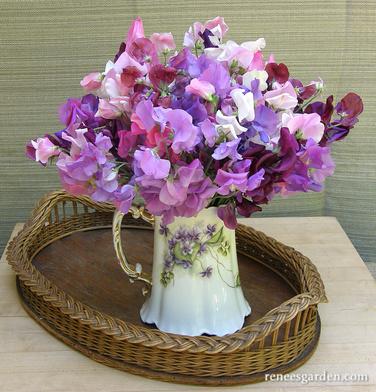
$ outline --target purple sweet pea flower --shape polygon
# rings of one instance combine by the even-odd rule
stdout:
[[[201,67],[201,72],[200,80],[208,82],[215,87],[215,94],[221,98],[223,98],[227,96],[231,88],[231,79],[228,71],[221,63],[207,58],[206,56],[202,55],[199,60]]]
[[[254,174],[248,178],[247,187],[247,191],[252,191],[260,186],[261,183],[264,178],[265,170],[262,168]]]
[[[99,99],[92,94],[84,95],[81,99],[73,98],[69,98],[65,103],[60,106],[59,111],[59,116],[62,123],[66,125],[67,129],[66,131],[70,133],[74,132],[74,130],[80,127],[93,128],[99,127],[104,124],[104,120],[100,118],[95,116],[97,112]]]
[[[212,155],[213,158],[218,161],[227,158],[227,157],[234,161],[240,160],[244,159],[242,157],[237,151],[241,139],[238,138],[228,142],[224,142],[219,145],[214,151]]]
[[[149,211],[155,215],[159,216],[163,216],[163,224],[168,224],[172,222],[175,216],[183,216],[188,217],[196,215],[202,209],[207,205],[209,199],[215,194],[217,187],[213,185],[209,177],[205,177],[202,165],[197,158],[188,165],[180,166],[175,172],[175,176],[162,180],[156,180],[146,175],[136,178],[136,182],[139,186],[140,192],[146,203]]]
[[[191,94],[187,94],[177,99],[173,99],[171,106],[174,109],[181,109],[185,111],[192,116],[192,120],[193,124],[197,124],[207,119],[208,115],[205,105],[201,102],[199,97]]]
[[[213,147],[215,144],[219,136],[214,124],[208,119],[205,120],[199,124],[201,131],[205,139],[207,144],[209,147]]]
[[[151,177],[155,179],[160,179],[167,178],[169,174],[171,166],[170,160],[162,159],[152,150],[148,148],[144,150],[136,150],[134,153],[134,164],[138,166],[142,171],[146,175]]]
[[[95,187],[94,191],[91,195],[94,201],[103,202],[112,200],[114,193],[118,187],[117,172],[114,170],[115,164],[107,162],[96,172],[95,179]]]
[[[177,69],[186,71],[192,78],[196,77],[200,75],[200,68],[197,59],[191,52],[188,48],[184,48],[175,56],[170,59],[169,65]]]
[[[246,192],[248,185],[248,174],[251,163],[250,159],[234,163],[230,168],[231,171],[226,171],[222,169],[218,170],[215,180],[215,182],[219,187],[217,193],[221,195],[227,195],[235,191]]]
[[[185,150],[187,152],[192,151],[193,147],[197,145],[200,141],[199,134],[199,128],[193,125],[192,121],[192,117],[188,113],[183,110],[179,109],[169,110],[165,115],[166,118],[170,125],[170,126],[174,133],[172,144],[172,148],[174,152],[178,154]]]
[[[113,162],[114,158],[108,151],[113,146],[109,138],[100,133],[96,135],[95,143],[90,142],[84,137],[87,130],[77,129],[75,137],[69,135],[64,133],[63,138],[71,142],[71,147],[69,155],[64,152],[61,153],[56,164],[58,168],[63,187],[69,192],[75,195],[90,195],[94,200],[101,201],[111,201],[114,193],[118,186],[117,177],[117,173],[113,170],[115,166]]]
[[[236,215],[235,210],[235,206],[231,203],[229,203],[224,206],[220,206],[217,211],[217,214],[219,218],[223,221],[226,227],[233,230],[236,229],[237,223]]]
[[[132,204],[132,202],[135,196],[134,188],[132,185],[126,184],[121,187],[115,192],[114,197],[114,203],[118,210],[124,213],[124,214],[128,213],[129,210]]]
[[[278,116],[273,110],[269,108],[264,105],[258,105],[255,109],[255,118],[252,122],[251,127],[260,133],[265,132],[269,139],[274,136],[278,130],[277,126],[279,121]],[[247,135],[248,137],[248,132]]]

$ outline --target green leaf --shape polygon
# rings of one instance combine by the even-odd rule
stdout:
[[[161,284],[165,287],[174,279],[174,273],[171,271],[162,271],[160,280]]]
[[[177,243],[174,247],[173,252],[176,258],[180,260],[183,260],[187,259],[187,256],[183,254],[181,248],[180,243]]]
[[[216,245],[223,241],[223,227],[221,227],[221,229],[210,238],[206,243],[206,244],[211,245]]]
[[[235,287],[239,287],[241,286],[240,277],[239,273],[238,273],[235,280]]]
[[[191,262],[194,262],[200,249],[200,244],[196,243],[195,244],[193,247],[193,251],[191,255],[190,254],[190,258]]]

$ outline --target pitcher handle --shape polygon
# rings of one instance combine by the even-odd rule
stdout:
[[[134,266],[128,262],[128,261],[123,250],[121,236],[121,227],[124,215],[125,214],[117,210],[114,212],[112,229],[113,237],[113,242],[117,258],[120,265],[123,270],[128,276],[131,282],[137,281],[141,281],[147,284],[147,287],[144,287],[142,291],[143,295],[146,295],[149,291],[152,285],[152,280],[150,276],[142,271],[142,267],[140,263],[138,263]],[[131,213],[133,217],[137,219],[141,217],[144,220],[149,223],[154,223],[154,217],[150,214],[145,211],[143,207],[131,207],[129,213]]]

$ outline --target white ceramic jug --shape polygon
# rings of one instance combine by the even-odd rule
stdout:
[[[216,206],[202,210],[197,216],[189,218],[178,217],[168,226],[162,225],[160,217],[155,217],[154,228],[154,245],[152,286],[151,293],[142,307],[140,312],[141,318],[145,323],[154,324],[162,331],[191,336],[206,334],[221,336],[237,331],[243,326],[244,318],[251,313],[251,309],[243,294],[240,283],[236,250],[235,231],[228,229],[218,217]],[[114,220],[114,244],[121,264],[131,279],[148,282],[148,278],[144,276],[140,264],[134,270],[128,264],[121,248],[120,233],[122,214],[115,211]]]

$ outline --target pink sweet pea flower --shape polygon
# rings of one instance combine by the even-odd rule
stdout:
[[[212,100],[215,93],[215,87],[210,83],[206,81],[200,80],[196,78],[194,78],[186,88],[186,92],[199,96],[203,98],[208,101]]]
[[[174,42],[173,35],[170,33],[153,33],[150,38],[151,42],[155,45],[158,55],[159,54],[166,52],[167,52],[176,48],[176,46]]]
[[[228,27],[224,20],[224,18],[222,17],[217,16],[217,17],[211,20],[208,20],[204,25],[204,29],[208,29],[214,33],[213,30],[215,31],[219,31],[220,33],[220,37],[218,38],[223,38],[226,33],[227,33],[228,29]]]
[[[132,23],[128,31],[126,39],[126,50],[127,52],[131,48],[132,44],[136,39],[145,37],[142,19],[138,16]]]
[[[321,120],[320,115],[316,113],[306,114],[296,114],[292,119],[288,121],[287,126],[292,134],[300,133],[301,137],[306,140],[311,139],[318,143],[322,139],[324,132],[325,127]]]
[[[39,162],[45,165],[52,156],[57,156],[61,153],[60,152],[59,148],[51,142],[48,138],[49,137],[46,137],[42,138],[37,138],[37,140],[36,141],[32,140],[31,142],[32,146],[35,150],[35,161]]]
[[[277,88],[273,90],[268,91],[264,94],[264,98],[267,103],[276,109],[284,110],[291,109],[295,108],[298,103],[297,94],[294,88],[291,83],[288,81],[282,85],[276,84]]]
[[[103,99],[99,99],[98,110],[96,114],[97,117],[101,117],[107,119],[115,119],[119,117],[124,113],[129,113],[130,109],[129,98],[127,97],[119,97],[117,98],[113,98],[109,100]]]
[[[92,72],[94,73],[90,73],[84,77],[80,83],[80,84],[84,89],[86,93],[90,93],[95,91],[99,89],[101,87],[102,79],[102,74],[99,72]]]

